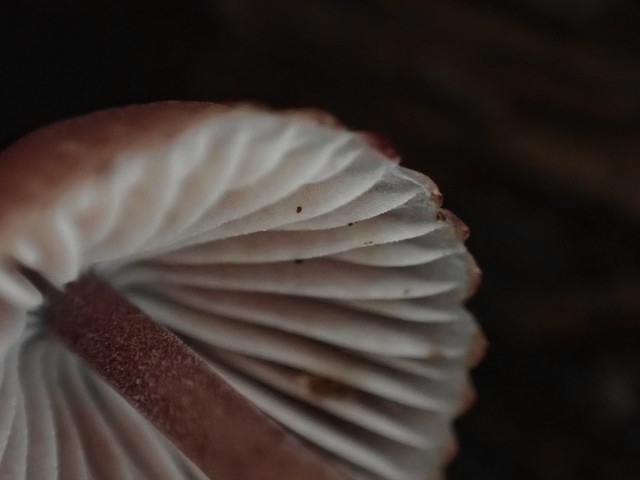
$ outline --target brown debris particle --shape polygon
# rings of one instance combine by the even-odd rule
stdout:
[[[305,391],[313,396],[321,398],[340,399],[355,399],[356,395],[356,390],[352,387],[334,380],[310,374],[301,374],[298,380],[305,390]]]
[[[296,209],[296,213],[301,213],[302,211],[302,206],[297,206]]]

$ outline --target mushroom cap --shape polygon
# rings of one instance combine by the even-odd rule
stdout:
[[[250,106],[226,106],[194,102],[168,102],[112,109],[53,124],[23,138],[0,155],[0,478],[12,480],[103,478],[187,479],[203,477],[154,427],[49,333],[33,313],[42,303],[41,294],[16,271],[15,261],[32,269],[60,287],[89,271],[103,277],[154,319],[179,335],[218,372],[256,405],[356,479],[409,480],[440,477],[444,463],[455,447],[451,421],[471,399],[468,372],[482,346],[482,334],[463,304],[479,284],[479,271],[464,246],[467,229],[454,215],[441,208],[442,197],[431,179],[402,167],[367,136],[346,131],[327,115],[309,111],[276,113]]]

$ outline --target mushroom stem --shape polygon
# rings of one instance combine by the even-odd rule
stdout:
[[[236,391],[175,335],[154,321],[103,280],[90,276],[68,284],[64,292],[59,291],[36,272],[22,268],[23,273],[43,294],[47,302],[42,315],[52,330],[69,348],[83,359],[131,404],[144,415],[208,476],[217,480],[344,480],[348,478],[330,467],[300,441],[289,434]]]

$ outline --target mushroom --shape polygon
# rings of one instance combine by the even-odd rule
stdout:
[[[483,343],[479,328],[462,305],[479,283],[479,271],[464,246],[467,228],[441,205],[439,189],[425,176],[402,167],[369,135],[348,132],[328,116],[308,111],[275,113],[248,105],[229,106],[192,102],[167,102],[108,110],[53,124],[27,136],[0,154],[0,478],[9,480],[139,479],[316,479],[419,480],[440,478],[444,463],[456,447],[450,421],[468,404],[472,394],[467,371],[478,359]]]

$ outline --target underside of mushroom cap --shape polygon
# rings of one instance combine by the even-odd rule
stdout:
[[[302,438],[354,478],[396,480],[438,478],[454,442],[450,422],[469,399],[468,371],[482,338],[472,317],[461,305],[477,286],[480,273],[463,245],[465,230],[454,216],[441,209],[441,195],[429,178],[399,166],[362,135],[348,132],[322,116],[308,113],[275,113],[248,106],[230,107],[200,103],[171,102],[111,110],[56,124],[27,136],[0,156],[0,478],[19,480],[101,478],[183,479],[201,476],[148,422],[52,337],[33,312],[42,304],[41,294],[15,270],[16,262],[38,272],[59,287],[90,271],[103,277],[158,322],[178,334],[237,389],[271,417]]]

